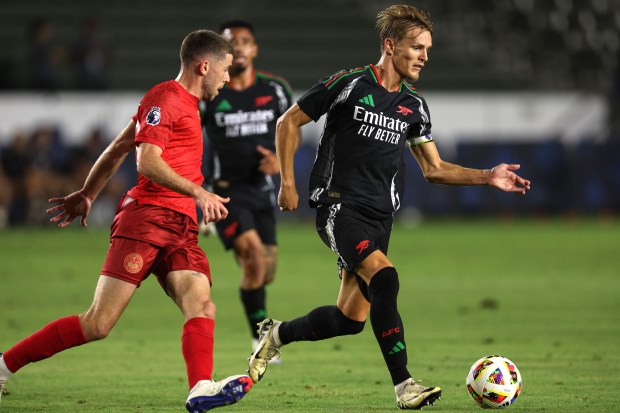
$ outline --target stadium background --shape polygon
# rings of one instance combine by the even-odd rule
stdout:
[[[483,188],[447,188],[425,183],[412,157],[406,155],[408,183],[399,217],[501,215],[591,215],[614,216],[620,209],[620,145],[619,108],[620,0],[421,0],[413,3],[429,11],[435,23],[434,46],[417,87],[429,101],[437,144],[447,160],[469,166],[487,168],[503,161],[522,164],[521,174],[533,181],[532,192],[524,199]],[[176,77],[178,70],[178,47],[185,34],[197,28],[216,28],[220,22],[234,17],[253,21],[261,50],[256,67],[286,77],[298,95],[322,77],[341,69],[377,62],[380,50],[373,27],[377,11],[392,3],[385,1],[338,0],[305,2],[255,1],[208,2],[191,0],[178,3],[159,1],[6,1],[0,3],[0,131],[0,225],[7,226],[45,224],[46,198],[78,189],[96,156],[128,120],[146,90],[158,82]],[[132,155],[94,207],[91,224],[108,226],[118,195],[136,182]],[[321,125],[310,125],[303,130],[303,142],[296,159],[298,185],[302,198]],[[303,201],[300,216],[311,216]]]

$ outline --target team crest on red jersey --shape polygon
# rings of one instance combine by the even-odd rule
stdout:
[[[259,96],[255,98],[255,106],[258,107],[264,106],[268,104],[272,99],[273,101],[273,96],[269,95],[265,95],[267,96]]]
[[[404,106],[400,105],[398,105],[398,110],[395,112],[406,116],[407,115],[412,113],[414,112],[410,109]]]
[[[144,262],[142,256],[136,253],[130,253],[125,257],[124,262],[124,267],[126,271],[132,274],[138,273],[142,269]]]
[[[161,115],[161,108],[159,107],[152,107],[146,116],[146,122],[148,125],[155,126],[160,123]]]

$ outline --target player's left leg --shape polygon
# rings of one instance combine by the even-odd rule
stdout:
[[[278,249],[277,245],[273,245],[265,244],[264,254],[265,266],[265,270],[264,285],[270,284],[274,281],[276,272],[277,263]]]
[[[237,260],[242,270],[242,275],[240,285],[240,296],[253,338],[258,340],[258,323],[266,318],[266,302],[265,277],[267,268],[266,255],[266,250],[258,233],[255,229],[250,229],[238,235],[234,241],[234,249]]]
[[[200,380],[208,380],[212,379],[213,359],[213,348],[214,342],[213,335],[216,311],[216,307],[210,297],[210,280],[206,275],[200,272],[189,270],[170,271],[165,278],[165,289],[184,315],[185,321],[182,334],[182,351],[186,364],[189,385],[190,389]]]
[[[397,306],[397,300],[399,288],[399,281],[397,272],[383,252],[376,250],[365,259],[356,269],[357,273],[368,283],[368,295],[370,299],[370,319],[373,330],[394,384],[398,406],[402,409],[418,409],[432,403],[441,396],[441,388],[423,386],[413,380],[407,368],[407,350],[405,342],[404,327]]]
[[[191,412],[205,412],[215,407],[236,403],[250,390],[252,383],[248,376],[233,376],[217,382],[212,381],[214,337],[213,337],[216,309],[210,294],[210,269],[204,252],[195,244],[191,243],[183,248],[175,248],[171,254],[163,256],[162,262],[156,269],[156,274],[166,291],[181,310],[185,318],[182,336],[182,352],[185,360],[190,390],[186,403],[187,410]],[[176,270],[180,268],[195,268],[190,270]]]

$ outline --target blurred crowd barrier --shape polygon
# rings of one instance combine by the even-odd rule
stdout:
[[[443,158],[448,161],[470,167],[489,168],[503,162],[521,164],[520,174],[532,181],[532,189],[525,198],[484,187],[448,187],[426,183],[413,157],[405,153],[406,187],[399,216],[414,218],[423,216],[510,214],[520,215],[571,214],[603,214],[608,217],[620,211],[620,140],[606,135],[608,113],[605,101],[595,95],[569,94],[468,94],[430,93],[426,97],[431,109],[434,136]],[[47,225],[48,198],[66,195],[80,189],[93,163],[108,144],[127,123],[139,104],[140,92],[107,93],[0,94],[0,227],[27,225]],[[88,225],[110,226],[119,196],[136,183],[135,154],[131,153],[94,204]],[[296,217],[311,217],[313,212],[307,206],[307,183],[323,124],[318,121],[302,128],[303,142],[296,156],[296,174],[300,198],[300,210]]]

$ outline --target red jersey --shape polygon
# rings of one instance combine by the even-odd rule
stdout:
[[[171,80],[159,84],[149,90],[142,100],[138,109],[136,128],[135,146],[144,142],[159,146],[162,150],[162,159],[179,175],[201,186],[204,179],[201,170],[203,150],[201,124],[198,109],[199,99],[188,92],[178,82]],[[137,185],[128,192],[129,196],[138,200],[140,204],[157,205],[185,214],[197,222],[196,206],[195,202],[191,197],[177,193],[159,185],[139,173]]]

